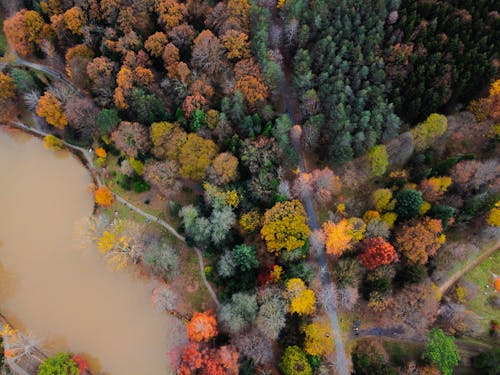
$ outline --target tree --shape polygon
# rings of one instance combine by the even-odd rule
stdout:
[[[36,111],[37,115],[45,118],[48,124],[60,129],[64,129],[68,124],[68,120],[66,116],[63,111],[63,107],[60,101],[50,92],[46,91],[44,95],[40,99],[37,106]]]
[[[293,201],[278,202],[270,209],[265,212],[263,226],[261,230],[261,236],[266,242],[268,251],[277,255],[283,250],[291,251],[304,246],[310,232],[306,222],[306,213],[301,203],[297,200],[291,200]]]
[[[489,212],[487,220],[487,223],[492,226],[500,227],[500,201],[495,203],[495,205]]]
[[[144,258],[145,263],[151,267],[154,274],[166,280],[172,279],[178,274],[179,262],[179,256],[177,250],[168,244],[167,242],[155,240],[150,243],[146,248]]]
[[[59,150],[63,149],[64,145],[60,139],[50,134],[44,137],[44,146],[46,149],[53,150]]]
[[[210,311],[205,312],[195,312],[186,327],[188,337],[190,341],[200,342],[207,341],[218,334],[217,325],[215,314]]]
[[[88,76],[92,84],[93,92],[98,95],[102,104],[106,105],[112,102],[113,92],[116,85],[115,78],[117,67],[116,63],[106,57],[97,57],[88,63],[86,68]]]
[[[358,257],[358,258],[366,269],[372,270],[382,265],[390,264],[398,260],[398,256],[393,246],[387,242],[381,237],[375,237],[363,240],[361,244],[362,249],[362,253]]]
[[[153,146],[153,154],[158,158],[162,159],[166,158],[174,160],[178,160],[180,151],[187,139],[187,134],[180,128],[178,124],[166,122],[156,122],[150,125],[150,136]]]
[[[25,57],[33,53],[35,48],[39,47],[41,42],[42,31],[44,24],[43,18],[37,12],[32,10],[22,9],[12,17],[4,21],[4,31],[9,42],[13,47],[21,56]]]
[[[255,294],[242,293],[236,293],[231,296],[231,300],[225,303],[220,307],[219,316],[220,323],[222,324],[225,329],[234,334],[246,329],[255,319],[257,314],[258,308],[257,302]]]
[[[101,187],[97,189],[94,193],[94,195],[96,203],[102,206],[110,206],[112,203],[114,199],[113,193],[105,186],[101,186]]]
[[[70,77],[75,84],[79,86],[85,87],[90,84],[88,75],[87,74],[87,66],[94,56],[93,52],[90,48],[83,44],[80,44],[75,46],[68,49],[65,56],[66,62],[66,70],[68,77]]]
[[[192,66],[198,69],[202,72],[210,76],[215,75],[221,71],[222,67],[222,63],[223,49],[219,40],[210,30],[203,30],[196,38],[193,45],[191,62]]]
[[[224,152],[219,154],[213,161],[211,165],[208,170],[208,175],[210,179],[214,183],[218,185],[224,185],[237,180],[238,176],[238,160],[235,156],[228,152]]]
[[[242,32],[233,29],[229,29],[221,38],[222,44],[227,51],[226,55],[228,59],[232,59],[236,60],[250,57],[249,43],[248,40],[248,35]]]
[[[413,189],[405,189],[398,192],[395,196],[396,202],[395,211],[397,214],[399,219],[402,220],[410,219],[415,217],[420,213],[420,208],[423,203],[422,193]]]
[[[117,128],[111,135],[111,139],[117,148],[129,157],[136,157],[140,154],[147,152],[150,148],[150,143],[148,133],[145,127],[136,122],[122,121]]]
[[[168,0],[162,1],[155,2],[155,9],[159,16],[159,22],[164,25],[166,33],[168,32],[182,21],[187,14],[187,9],[185,5],[174,0]]]
[[[430,257],[434,256],[443,243],[445,239],[444,235],[441,235],[442,229],[442,225],[440,220],[439,220],[426,217],[420,220],[413,220],[402,226],[396,234],[395,244],[398,250],[413,264],[426,264],[429,258]]]
[[[304,327],[305,339],[304,349],[309,355],[318,356],[326,356],[334,352],[334,344],[333,339],[331,336],[331,328],[329,323],[325,322],[316,321],[310,324],[309,324]]]
[[[416,150],[421,151],[431,145],[437,138],[445,133],[447,126],[448,121],[446,116],[434,113],[433,113],[423,122],[419,124],[414,128],[411,131],[414,141]]]
[[[378,212],[390,211],[394,210],[396,202],[393,198],[392,190],[388,189],[377,189],[373,194],[372,198],[374,206]]]
[[[156,57],[160,57],[162,54],[164,49],[168,42],[167,36],[163,33],[161,32],[157,32],[149,36],[144,45],[145,49],[148,51],[151,56]]]
[[[351,247],[353,243],[351,234],[352,226],[347,219],[344,218],[337,223],[336,224],[330,221],[325,222],[322,226],[325,235],[326,241],[326,253],[339,257],[347,250]]]
[[[430,177],[432,178],[422,180],[419,186],[419,189],[422,193],[423,199],[428,202],[434,203],[440,200],[452,182],[451,178],[445,176],[443,177]]]
[[[236,345],[241,355],[249,358],[258,366],[270,363],[273,359],[274,351],[272,342],[264,335],[267,334],[254,328],[248,332],[242,332],[231,340]]]
[[[238,352],[231,346],[222,346],[219,348],[208,347],[204,344],[192,342],[187,346],[185,347],[181,357],[181,362],[177,372],[180,375],[202,374],[213,375],[238,375]]]
[[[158,190],[162,195],[167,196],[171,193],[175,193],[179,191],[181,187],[181,183],[177,180],[179,167],[176,161],[169,160],[159,162],[152,162],[148,161],[145,166],[144,173],[144,179]]]
[[[67,353],[59,353],[52,357],[50,357],[44,360],[39,367],[38,371],[38,375],[79,375],[80,373],[79,368],[75,361],[72,358],[71,354]]]
[[[207,168],[215,157],[217,152],[217,147],[213,141],[201,137],[196,134],[192,133],[187,136],[187,139],[180,149],[179,153],[180,171],[181,176],[183,177],[192,179],[196,181],[201,181],[206,175]]]
[[[458,365],[460,358],[453,338],[445,335],[441,329],[432,329],[429,334],[425,350],[423,354],[422,358],[429,361],[437,367],[441,371],[443,375],[451,375],[453,372],[453,368]]]
[[[0,101],[3,101],[15,98],[16,94],[15,91],[16,87],[12,78],[8,75],[1,72],[0,73]]]
[[[82,137],[90,139],[96,134],[96,126],[98,114],[98,110],[92,100],[86,97],[81,98],[79,97],[71,97],[65,105],[65,113],[70,126],[77,130]]]
[[[386,171],[389,164],[387,151],[385,145],[378,145],[373,147],[368,154],[368,158],[370,162],[371,174],[372,176],[377,177],[384,175]]]
[[[82,29],[86,22],[85,15],[82,10],[78,7],[74,7],[67,10],[63,15],[66,28],[76,35],[82,35]]]
[[[492,349],[481,353],[476,356],[472,357],[472,367],[477,370],[480,370],[482,374],[489,375],[497,375],[500,371],[500,349],[496,348],[497,349]]]
[[[282,296],[279,290],[273,287],[269,287],[259,291],[258,297],[260,304],[259,311],[256,320],[256,326],[262,333],[264,335],[271,340],[276,340],[286,323],[286,314],[288,307],[288,303]]]
[[[24,69],[18,68],[13,68],[10,73],[10,77],[11,76],[16,88],[20,92],[25,94],[37,89],[37,84],[30,71]],[[0,89],[0,99],[3,92],[8,92],[8,90]],[[0,82],[0,87],[2,86]]]
[[[98,114],[96,122],[98,127],[101,134],[109,134],[113,132],[121,121],[117,111],[113,109],[102,109]]]
[[[280,362],[280,369],[284,375],[312,375],[313,373],[312,369],[308,361],[305,353],[297,346],[288,346],[285,350]]]
[[[307,288],[303,280],[299,278],[292,278],[288,280],[286,285],[287,289],[286,291],[286,295],[290,301],[290,307],[289,309],[290,313],[295,313],[299,315],[310,315],[314,313],[316,308],[315,306],[316,302],[315,294],[313,290],[309,288]]]

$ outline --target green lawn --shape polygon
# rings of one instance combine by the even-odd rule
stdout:
[[[482,326],[487,330],[490,319],[499,319],[498,310],[495,310],[488,302],[488,298],[498,293],[494,289],[494,279],[492,273],[500,276],[500,252],[497,251],[483,262],[465,275],[464,280],[474,283],[478,288],[478,292],[470,298],[467,304],[469,309],[479,315],[481,319],[480,321]]]

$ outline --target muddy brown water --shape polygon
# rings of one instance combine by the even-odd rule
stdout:
[[[45,150],[40,140],[23,134],[9,134],[0,129],[0,311],[18,328],[41,340],[42,348],[51,355],[61,350],[84,354],[94,374],[127,375],[162,375],[174,373],[168,366],[166,353],[173,345],[173,339],[179,336],[179,323],[170,316],[154,311],[150,298],[154,282],[142,278],[132,269],[116,272],[110,271],[95,248],[82,248],[75,229],[76,223],[92,214],[93,200],[87,189],[91,179],[87,171],[74,156],[67,152],[54,152]]]

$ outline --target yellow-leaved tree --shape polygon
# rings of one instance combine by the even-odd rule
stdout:
[[[182,177],[189,178],[199,182],[205,178],[207,169],[217,154],[217,147],[213,141],[208,139],[203,138],[194,133],[190,133],[187,137],[186,141],[182,146],[179,153],[180,173]]]
[[[307,353],[311,355],[317,356],[321,356],[328,355],[332,353],[334,349],[334,345],[333,338],[331,332],[331,328],[329,323],[326,319],[324,322],[320,321],[316,321],[312,323],[305,326],[304,329],[305,337],[304,348]]]
[[[289,279],[286,285],[287,288],[285,294],[290,302],[289,313],[295,313],[301,316],[304,315],[310,315],[314,313],[315,309],[316,299],[314,291],[306,286],[303,280],[299,278],[293,278]]]
[[[340,256],[347,250],[351,247],[353,242],[351,233],[353,229],[352,224],[345,218],[336,223],[329,221],[325,222],[322,227],[326,238],[326,252],[331,255]]]
[[[306,214],[303,206],[297,199],[292,201],[278,202],[270,209],[265,212],[263,226],[261,230],[261,236],[266,242],[268,251],[277,255],[283,250],[291,251],[303,247],[310,233],[309,229],[306,222]]]

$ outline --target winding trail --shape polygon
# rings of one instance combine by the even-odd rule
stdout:
[[[336,359],[335,365],[339,375],[350,375],[350,368],[343,341],[337,312],[336,301],[336,290],[329,273],[327,263],[326,255],[323,250],[316,255],[316,260],[321,271],[320,278],[322,289],[322,298],[321,302],[325,308],[331,325],[335,349]],[[307,193],[302,200],[307,214],[309,227],[312,232],[321,228],[317,218],[318,216],[310,193]],[[296,124],[296,117],[292,108],[290,93],[290,89],[286,78],[281,86],[280,90],[284,100],[285,111],[291,119],[293,124]],[[299,169],[301,173],[307,173],[303,151],[299,142],[293,142],[294,147],[299,156]]]

